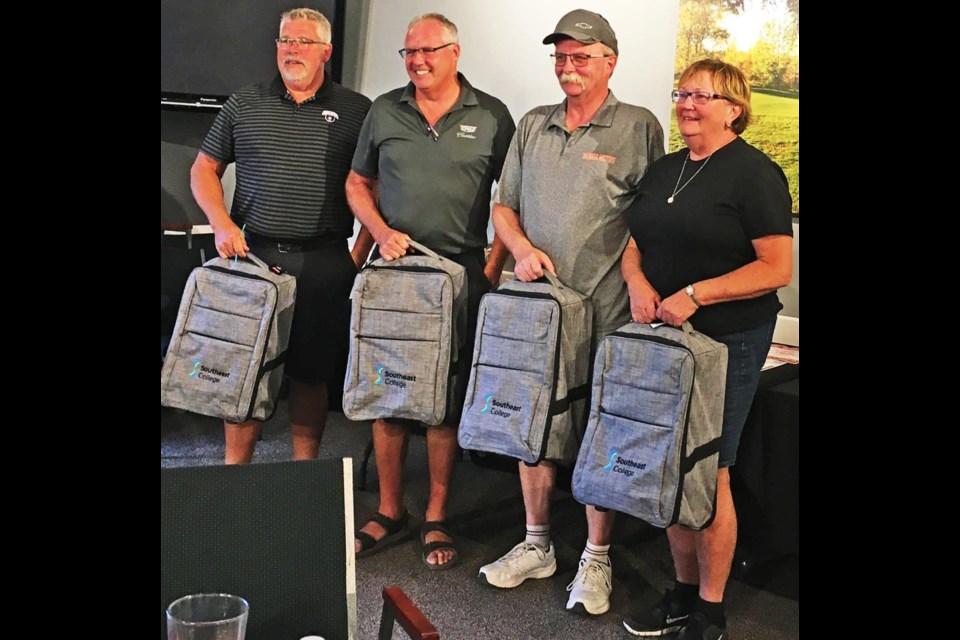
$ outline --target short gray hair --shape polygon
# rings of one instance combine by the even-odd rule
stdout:
[[[428,13],[415,17],[408,25],[408,30],[420,23],[430,20],[440,23],[446,32],[448,37],[452,43],[458,43],[458,30],[456,25],[442,14],[438,13]]]
[[[327,43],[331,43],[331,25],[328,19],[320,12],[310,8],[297,8],[282,12],[280,26],[282,28],[285,23],[291,20],[309,20],[317,23],[318,36],[321,41]]]

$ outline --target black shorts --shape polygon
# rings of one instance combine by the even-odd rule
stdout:
[[[482,296],[491,290],[490,283],[484,273],[485,262],[482,248],[455,256],[448,257],[464,267],[466,271],[468,292],[467,301],[467,328],[466,343],[458,359],[457,375],[455,379],[456,383],[451,405],[444,420],[444,424],[458,426],[463,407],[471,369],[479,307]]]
[[[343,372],[348,348],[350,308],[349,297],[357,272],[345,239],[322,242],[314,241],[303,245],[278,243],[252,237],[248,232],[247,241],[252,252],[270,266],[278,265],[286,272],[296,277],[296,301],[284,373],[292,379],[305,384],[318,384],[332,379]]]

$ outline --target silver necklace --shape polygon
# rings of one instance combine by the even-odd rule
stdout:
[[[675,196],[687,186],[703,169],[707,164],[712,156],[712,153],[708,156],[706,161],[698,169],[681,187],[679,185],[683,175],[687,161],[690,157],[690,153],[688,150],[688,155],[685,159],[679,176],[672,195],[667,199],[667,203],[671,205],[674,202]]]

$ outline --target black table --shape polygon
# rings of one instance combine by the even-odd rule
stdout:
[[[747,420],[741,440],[737,461],[731,472],[734,499],[738,513],[740,544],[766,557],[799,553],[799,365],[784,365],[762,373],[760,386]]]

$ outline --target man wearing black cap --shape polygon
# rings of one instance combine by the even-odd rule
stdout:
[[[593,349],[602,337],[629,321],[629,300],[619,264],[629,236],[624,215],[648,166],[664,154],[663,131],[653,114],[644,108],[619,102],[607,85],[616,66],[619,47],[613,28],[600,14],[578,9],[565,15],[542,43],[556,45],[551,61],[566,99],[560,104],[535,108],[523,117],[507,154],[493,215],[496,231],[516,259],[515,275],[526,282],[542,277],[544,269],[555,274],[567,285],[591,297],[593,304]],[[555,553],[550,539],[549,512],[550,495],[555,483],[556,464],[572,466],[583,433],[551,434],[545,461],[533,467],[519,464],[526,514],[526,539],[498,560],[479,569],[481,581],[500,588],[513,588],[529,578],[547,578],[556,571]],[[612,582],[609,546],[614,514],[587,507],[588,539],[566,606],[569,611],[598,615],[608,611]]]

